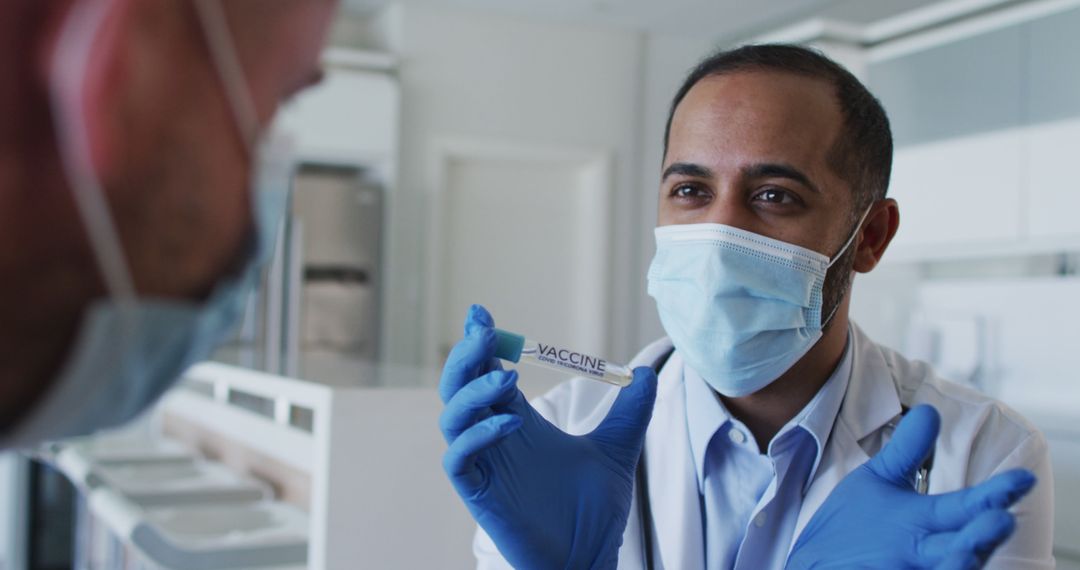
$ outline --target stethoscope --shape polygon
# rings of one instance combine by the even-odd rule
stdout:
[[[646,570],[655,570],[655,556],[653,548],[653,520],[649,495],[644,445],[635,472],[635,492],[637,501],[640,530],[641,555]],[[933,464],[934,452],[932,451],[916,473],[913,483],[915,490],[920,494],[927,494],[929,489],[929,477]],[[673,350],[664,354],[654,363],[653,367],[658,377],[661,369],[673,352]],[[887,424],[894,429],[900,420],[910,409],[906,406],[902,406],[900,416]]]

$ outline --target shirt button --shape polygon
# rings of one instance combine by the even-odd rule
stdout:
[[[755,516],[754,521],[755,526],[759,528],[763,527],[765,525],[767,518],[766,512],[762,511]]]
[[[733,442],[740,445],[745,443],[746,439],[745,434],[737,429],[734,428],[728,431],[729,439]]]

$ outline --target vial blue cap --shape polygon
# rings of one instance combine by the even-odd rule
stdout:
[[[519,361],[525,342],[525,337],[523,336],[496,328],[494,330],[496,335],[495,356],[501,359],[515,363]]]

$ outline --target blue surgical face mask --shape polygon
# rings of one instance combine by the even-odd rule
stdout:
[[[53,103],[64,166],[110,295],[86,308],[69,358],[38,404],[0,442],[0,447],[26,447],[48,440],[87,434],[129,421],[156,401],[192,363],[207,357],[229,334],[242,315],[247,298],[259,282],[262,267],[270,258],[286,205],[293,169],[290,143],[282,137],[268,138],[249,149],[253,164],[251,196],[253,228],[237,269],[219,281],[205,302],[194,302],[138,297],[97,176],[90,162],[81,99],[84,73],[93,42],[112,2],[86,0],[75,6],[59,38],[53,77]],[[234,53],[218,5],[196,0],[217,68],[226,86],[240,132],[247,143],[259,138],[250,120],[254,113],[245,79],[236,73]]]
[[[656,252],[648,273],[648,293],[655,299],[662,325],[685,362],[720,394],[736,398],[757,392],[781,376],[813,347],[836,310],[823,316],[823,288],[828,270],[852,243],[863,220],[832,260],[820,253],[726,225],[702,224],[662,226],[655,229]]]

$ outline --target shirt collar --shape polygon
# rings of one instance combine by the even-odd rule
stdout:
[[[816,446],[814,462],[804,485],[804,492],[813,480],[848,387],[852,369],[852,334],[849,328],[847,342],[840,362],[822,387],[807,405],[779,431],[770,444],[770,455],[774,444],[796,429],[801,429],[810,435]],[[700,490],[705,478],[706,452],[711,441],[718,431],[730,422],[736,422],[713,390],[701,376],[684,363],[683,369],[686,398],[686,417],[690,444]],[[746,431],[748,437],[753,446],[752,436]]]
[[[816,475],[827,442],[832,431],[848,388],[853,367],[852,334],[849,328],[846,344],[842,358],[830,377],[814,397],[795,418],[779,432],[777,438],[793,426],[801,427],[812,437],[816,447],[814,461],[805,481],[803,490],[804,494]]]
[[[700,375],[684,363],[683,370],[686,395],[686,417],[690,446],[696,470],[699,492],[704,484],[706,453],[711,440],[720,429],[732,419],[715,392]]]

